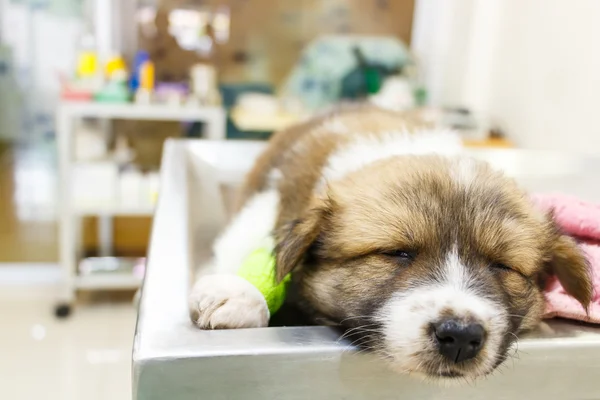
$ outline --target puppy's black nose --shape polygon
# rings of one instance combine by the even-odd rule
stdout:
[[[433,325],[435,338],[437,341],[440,353],[452,362],[457,363],[474,358],[479,352],[483,346],[485,339],[485,331],[482,325],[475,323],[462,323],[459,321],[451,319],[446,319]]]

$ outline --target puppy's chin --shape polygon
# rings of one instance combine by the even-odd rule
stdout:
[[[458,370],[448,367],[435,368],[428,370],[419,365],[419,362],[413,366],[408,366],[404,363],[396,363],[392,361],[389,366],[391,370],[400,374],[407,375],[411,378],[430,384],[438,385],[444,387],[451,387],[458,386],[476,381],[476,380],[491,374],[495,371],[496,366],[492,367],[487,370],[474,369]]]
[[[446,387],[451,386],[457,386],[475,381],[479,378],[484,377],[492,373],[495,369],[495,367],[484,370],[477,368],[460,370],[449,367],[442,367],[427,369],[423,368],[417,361],[414,366],[409,366],[404,363],[398,363],[391,361],[390,366],[391,370],[400,374],[407,375],[413,378],[421,381]]]

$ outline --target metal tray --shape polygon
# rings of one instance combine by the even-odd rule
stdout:
[[[261,142],[173,141],[166,143],[161,176],[161,193],[154,221],[147,273],[143,287],[133,353],[133,398],[146,400],[229,399],[261,400],[316,399],[511,399],[541,400],[556,399],[600,399],[600,329],[574,323],[555,321],[520,341],[515,356],[491,376],[477,382],[455,387],[445,387],[392,373],[372,355],[358,352],[347,343],[338,341],[338,332],[326,327],[299,327],[217,331],[201,331],[190,325],[187,308],[187,296],[195,269],[208,254],[211,242],[227,219],[227,208],[224,203],[222,186],[237,186],[265,144]],[[552,153],[520,150],[477,150],[469,151],[473,156],[485,159],[514,176],[528,189],[538,192],[562,191],[595,201],[600,201],[600,191],[596,175],[600,169],[600,160]]]

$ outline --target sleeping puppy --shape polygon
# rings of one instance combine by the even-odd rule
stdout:
[[[484,163],[461,156],[460,140],[452,133],[423,129],[406,117],[365,106],[353,106],[316,119],[275,135],[247,178],[237,214],[214,246],[214,261],[200,276],[190,295],[190,311],[193,321],[202,329],[265,327],[270,315],[262,295],[250,283],[234,275],[246,256],[268,237],[273,237],[278,280],[291,272],[301,307],[317,321],[350,329],[365,345],[387,360],[399,372],[420,373],[433,378],[473,378],[490,373],[507,358],[508,351],[520,332],[537,326],[544,309],[542,287],[546,274],[555,274],[566,290],[586,308],[593,292],[586,261],[571,238],[561,234],[549,216],[535,210],[516,183]]]

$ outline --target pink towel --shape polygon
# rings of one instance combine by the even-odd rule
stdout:
[[[545,294],[547,305],[544,318],[560,317],[594,323],[600,323],[600,206],[585,202],[570,196],[554,194],[556,195],[532,195],[533,202],[544,211],[554,210],[554,219],[564,232],[576,238],[581,241],[580,246],[587,258],[591,267],[594,291],[588,314],[584,310],[577,300],[568,295],[556,278],[552,278],[548,283]]]

